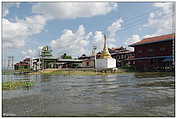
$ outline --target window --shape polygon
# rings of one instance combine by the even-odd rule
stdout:
[[[138,53],[142,53],[142,50],[139,50]]]
[[[160,51],[165,51],[165,48],[160,48]]]
[[[148,49],[148,52],[153,52],[153,49]]]
[[[125,55],[126,60],[128,57],[128,55]]]
[[[86,62],[86,65],[89,66],[89,62]]]

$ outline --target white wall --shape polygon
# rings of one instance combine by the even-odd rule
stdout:
[[[116,66],[116,59],[110,58],[106,59],[97,59],[96,62],[96,69],[100,69],[111,68],[115,68]]]

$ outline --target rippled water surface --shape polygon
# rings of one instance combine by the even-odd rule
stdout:
[[[17,81],[24,78],[29,79],[35,82],[33,87],[29,88],[21,88],[14,90],[4,90],[2,98],[3,98],[3,114],[6,116],[71,116],[174,116],[175,107],[174,94],[174,76],[153,76],[150,74],[144,76],[143,73],[126,73],[124,74],[119,74],[103,76],[104,75],[90,76],[64,75],[37,75],[27,76],[3,75],[3,82],[10,81]]]

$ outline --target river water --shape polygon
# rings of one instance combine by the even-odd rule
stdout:
[[[3,104],[3,116],[122,116],[120,117],[131,116],[175,116],[175,99],[174,76],[166,75],[168,76],[156,76],[149,74],[144,75],[143,73],[124,73],[126,74],[103,75],[89,76],[67,75],[30,75],[32,76],[24,75],[3,75],[3,82],[10,81],[17,81],[21,79],[29,79],[34,82],[34,86],[27,88],[21,88],[14,90],[3,90],[3,96],[2,94]],[[161,82],[166,82],[159,86],[160,82]],[[173,82],[169,85],[164,85],[169,83],[169,82]]]

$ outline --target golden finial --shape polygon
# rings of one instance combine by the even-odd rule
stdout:
[[[108,58],[112,58],[107,47],[106,35],[104,33],[104,46],[103,50],[101,54],[101,58],[103,59]]]

